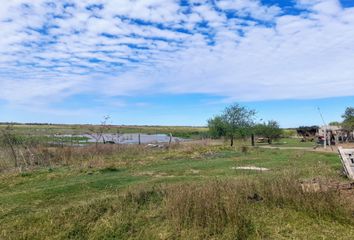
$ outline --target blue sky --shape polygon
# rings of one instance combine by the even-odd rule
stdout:
[[[316,107],[322,108],[326,121],[338,121],[346,106],[354,106],[354,0],[138,0],[65,0],[61,1],[39,0],[15,0],[2,2],[0,13],[0,121],[71,123],[97,123],[106,115],[110,115],[114,124],[183,125],[205,125],[207,119],[221,112],[224,107],[235,101],[258,111],[258,119],[269,120],[278,120],[283,127],[295,127],[301,125],[322,124]]]

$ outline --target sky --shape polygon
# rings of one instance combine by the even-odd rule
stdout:
[[[99,123],[105,115],[110,115],[113,124],[138,125],[205,125],[209,118],[218,114],[228,105],[236,102],[256,110],[258,121],[277,120],[282,127],[296,127],[302,125],[320,125],[322,121],[317,110],[319,106],[326,122],[339,121],[346,107],[354,105],[354,0],[148,0],[0,0],[0,121],[68,123]]]

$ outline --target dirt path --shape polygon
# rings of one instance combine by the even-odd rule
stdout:
[[[274,146],[259,146],[260,148],[273,149],[282,149],[287,150],[291,149],[298,150],[317,150],[312,147],[290,147]]]
[[[267,146],[259,146],[260,148],[271,149],[289,150],[303,150],[307,151],[322,152],[330,152],[337,153],[338,151],[338,150],[337,146],[328,147],[325,149],[322,147],[315,148],[313,147],[291,147]]]

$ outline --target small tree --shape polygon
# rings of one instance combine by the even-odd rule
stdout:
[[[104,116],[104,118],[100,125],[97,127],[93,127],[89,128],[89,131],[91,132],[88,133],[91,137],[95,139],[96,149],[98,148],[98,144],[101,139],[102,139],[105,144],[105,142],[104,133],[108,131],[109,131],[110,127],[108,124],[108,120],[109,121],[111,117],[107,115],[108,116]]]
[[[347,141],[353,138],[352,132],[354,131],[354,107],[347,107],[344,114],[342,115],[343,121],[342,125],[343,129],[347,132],[348,136]]]
[[[353,107],[349,107],[344,111],[346,112],[342,115],[343,121],[343,126],[346,130],[350,131],[354,131],[354,109]]]
[[[266,123],[258,124],[255,127],[255,131],[256,135],[264,137],[268,139],[268,143],[271,144],[273,140],[276,140],[280,138],[282,134],[282,130],[277,122],[273,120],[271,120]]]
[[[335,121],[331,122],[330,121],[329,126],[341,126],[342,123]]]
[[[230,139],[230,145],[233,146],[235,138],[243,138],[252,134],[252,127],[254,124],[254,118],[256,113],[254,110],[250,110],[245,107],[241,106],[238,104],[233,104],[232,106],[226,107],[222,114],[213,118],[208,121],[208,125],[210,132],[216,134],[214,135],[219,137],[223,136]]]
[[[226,136],[226,127],[225,122],[224,122],[222,117],[221,116],[217,116],[213,118],[208,120],[209,133],[212,138],[218,138]]]

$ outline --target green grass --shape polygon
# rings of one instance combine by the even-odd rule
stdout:
[[[65,167],[57,166],[20,173],[3,173],[0,177],[0,239],[247,239],[351,239],[354,233],[354,223],[350,208],[340,204],[337,196],[330,193],[304,195],[299,192],[293,192],[300,180],[316,178],[343,182],[347,181],[339,175],[341,165],[337,154],[312,152],[301,150],[283,150],[254,148],[243,154],[238,148],[219,146],[183,145],[169,150],[156,149],[133,152],[120,152],[102,155],[100,164],[94,165],[82,163]],[[249,165],[270,168],[268,172],[233,170],[232,167]],[[253,203],[246,200],[248,195],[255,192],[259,193],[264,197],[264,201]],[[190,217],[186,218],[185,211],[191,213]]]
[[[312,147],[316,146],[316,142],[301,142],[301,138],[281,138],[281,139],[274,141],[271,145],[271,146],[280,147]],[[262,146],[266,146],[269,144],[265,143],[259,143],[257,145]]]

